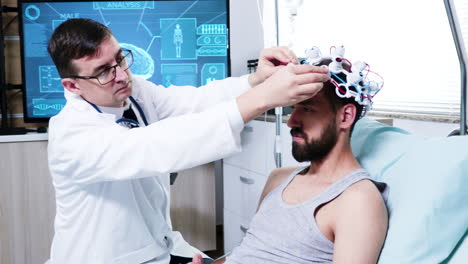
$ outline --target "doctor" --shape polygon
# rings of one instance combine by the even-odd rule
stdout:
[[[270,108],[297,103],[313,96],[322,88],[323,82],[329,79],[327,70],[307,65],[274,66],[280,63],[297,62],[295,56],[285,48],[266,49],[261,54],[257,73],[246,76],[216,81],[197,89],[187,86],[165,88],[132,75],[130,69],[133,62],[132,51],[121,48],[109,29],[100,23],[87,19],[69,19],[56,28],[49,42],[48,50],[61,76],[67,102],[61,112],[50,120],[48,157],[56,198],[55,234],[52,243],[50,264],[163,263],[174,263],[175,255],[191,258],[198,251],[185,242],[180,234],[172,230],[169,215],[169,180],[168,173],[189,168],[219,159],[240,151],[240,133],[244,124]]]

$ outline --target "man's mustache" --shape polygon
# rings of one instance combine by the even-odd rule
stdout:
[[[295,137],[299,137],[306,138],[306,136],[303,130],[299,128],[292,128],[290,131],[291,136]]]

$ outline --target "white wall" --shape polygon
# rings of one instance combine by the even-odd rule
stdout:
[[[397,103],[408,101],[425,101],[427,95],[437,95],[435,99],[431,98],[435,104],[444,103],[446,96],[450,97],[450,105],[453,98],[455,103],[448,107],[457,113],[459,82],[459,65],[453,40],[442,0],[438,1],[406,1],[402,0],[394,1],[373,1],[369,0],[349,1],[334,0],[330,1],[293,1],[279,0],[279,31],[280,45],[288,45],[300,56],[304,56],[304,49],[317,45],[327,54],[326,47],[343,44],[347,48],[346,53],[353,59],[362,59],[371,64],[372,68],[385,78],[385,86],[374,102],[377,110],[388,93],[387,101],[395,99]],[[411,71],[413,75],[402,75],[399,67],[393,67],[401,64],[399,58],[412,56],[416,49],[419,54],[431,54],[430,50],[437,50],[444,54],[444,61],[436,59],[440,65],[445,65],[443,71],[438,71],[437,78],[424,79],[430,83],[423,83],[420,79],[412,77],[424,75]],[[453,129],[458,128],[459,124],[409,120],[401,119],[394,119],[394,125],[417,135],[428,136],[446,137]],[[264,0],[265,12],[265,43],[275,43],[274,0]],[[466,0],[455,0],[458,18],[462,24],[465,46],[468,51],[468,5]],[[339,26],[342,20],[322,20],[331,13],[356,9],[360,8],[365,15],[348,19],[348,25],[343,27]],[[292,3],[302,2],[294,20],[288,20],[287,2]],[[437,92],[442,86],[444,93],[426,93],[430,85]],[[413,12],[422,4],[428,3],[424,12]],[[372,36],[363,42],[359,35]],[[436,23],[438,33],[434,34],[434,28],[431,23]],[[394,11],[399,11],[400,17],[395,20]],[[406,41],[391,41],[403,37]],[[384,43],[390,43],[390,49],[386,49]],[[423,60],[418,60],[419,65],[425,65]],[[429,56],[429,64],[435,60]],[[416,107],[413,103],[404,107]],[[428,45],[418,45],[422,41]]]
[[[259,53],[263,47],[263,31],[260,20],[257,4],[257,0],[230,0],[230,44],[231,66],[231,76],[240,76],[247,73],[247,60],[258,58]],[[261,6],[263,1],[259,0]]]
[[[437,122],[421,121],[401,119],[393,119],[393,126],[401,128],[413,134],[422,136],[439,137],[447,137],[449,133],[455,129],[459,129],[460,125],[455,123],[445,123]]]
[[[256,0],[230,0],[230,24],[229,28],[230,32],[230,47],[231,69],[231,76],[240,76],[248,73],[247,64],[247,60],[257,59],[260,52],[263,47],[263,32]],[[222,169],[221,162],[217,162],[215,165],[216,181],[216,208],[217,216],[216,223],[219,225],[223,223],[223,188]],[[263,3],[263,0],[259,0],[260,5]]]

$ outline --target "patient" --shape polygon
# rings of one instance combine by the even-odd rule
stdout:
[[[286,264],[299,263],[336,263],[357,264],[376,263],[385,239],[388,223],[387,211],[382,194],[386,188],[385,184],[372,181],[369,175],[360,165],[351,152],[350,135],[356,122],[365,108],[353,98],[342,98],[337,95],[339,85],[346,81],[347,75],[340,73],[327,82],[321,92],[309,100],[296,104],[288,123],[293,137],[292,152],[295,159],[300,162],[310,161],[310,166],[298,168],[282,168],[274,170],[271,174],[262,193],[258,210],[240,246],[234,249],[231,256],[213,263],[241,264],[282,263]],[[195,256],[193,263],[197,263],[199,256]],[[330,64],[330,59],[325,64]]]

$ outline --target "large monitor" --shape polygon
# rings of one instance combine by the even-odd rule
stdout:
[[[135,61],[131,68],[132,73],[158,84],[168,87],[172,85],[185,85],[200,86],[214,80],[226,78],[229,74],[228,27],[228,0],[167,0],[145,1],[63,1],[19,0],[20,20],[20,30],[24,92],[24,118],[26,122],[35,122],[46,121],[61,110],[65,103],[60,77],[47,51],[48,41],[54,29],[65,20],[72,18],[90,18],[108,26],[116,37],[122,47],[133,50]]]

